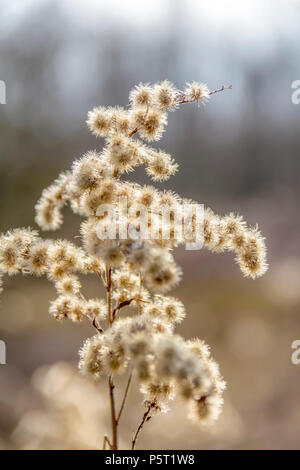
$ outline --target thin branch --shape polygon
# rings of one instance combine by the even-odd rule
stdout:
[[[181,98],[178,102],[177,104],[180,105],[186,103],[190,103],[195,101],[197,100],[188,100],[185,96],[185,94],[181,91],[178,92],[178,97]],[[228,89],[232,89],[232,85],[225,86],[223,85],[219,88],[209,92],[208,95],[212,95],[223,91]],[[139,131],[138,127],[137,127],[132,130],[132,131],[128,133],[128,137],[131,137]],[[145,118],[148,111],[148,109],[144,117]]]
[[[145,423],[148,422],[151,418],[150,413],[153,408],[157,407],[157,402],[155,401],[151,401],[148,405],[147,409],[143,415],[142,419],[136,431],[132,440],[131,450],[135,450],[135,446],[138,436],[142,429]]]
[[[223,85],[219,88],[209,92],[208,95],[212,95],[223,91],[225,90],[232,89],[232,85],[225,86]],[[198,100],[190,100],[186,98],[184,93],[182,92],[181,91],[179,95],[182,99],[178,102],[179,106],[181,104],[187,103],[191,103]]]
[[[131,383],[132,377],[133,372],[131,372],[129,376],[125,390],[125,391],[122,402],[118,415],[116,420],[117,424],[118,425],[123,411],[128,394],[129,388]]]
[[[137,126],[136,128],[135,128],[130,132],[128,133],[128,137],[132,137],[138,130]]]
[[[117,428],[117,424],[115,407],[114,390],[115,386],[114,384],[111,376],[109,376],[109,392],[110,398],[111,414],[112,434],[112,450],[116,450],[118,449]]]
[[[113,382],[112,376],[109,376],[108,381],[110,401],[111,416],[112,436],[112,450],[118,450],[118,444],[117,425],[116,416],[115,403],[114,390],[115,386]],[[113,322],[111,308],[111,291],[112,283],[111,270],[111,266],[107,265],[106,268],[106,278],[107,300],[107,315],[108,319],[109,327],[111,327]]]
[[[94,320],[91,319],[89,315],[83,312],[82,311],[83,316],[84,316],[89,320],[91,321],[92,320],[92,324],[95,329],[100,333],[102,334],[103,333],[103,329],[98,325],[96,318],[92,319]],[[86,300],[83,294],[81,293],[80,292],[80,296],[86,303]]]
[[[94,327],[95,327],[98,332],[102,334],[103,333],[103,329],[97,324],[97,322],[96,318],[94,318],[92,323]]]
[[[140,288],[144,287],[143,286],[143,281],[144,279],[142,274],[140,271],[139,276],[140,284]],[[140,304],[138,307],[138,311],[140,315],[142,313],[142,309]]]
[[[111,326],[111,325],[113,321],[111,313],[111,288],[112,284],[111,273],[111,268],[108,264],[106,267],[106,280],[107,300],[107,313],[109,326]]]
[[[102,281],[104,286],[106,286],[106,279],[105,279],[103,271],[97,271],[97,275],[101,278]]]
[[[227,89],[232,89],[232,85],[224,86],[223,84],[220,88],[209,92],[209,95],[215,94],[216,93],[221,92]]]
[[[134,301],[142,302],[147,303],[151,303],[148,301],[144,300],[137,297],[122,302],[116,307],[114,309],[112,313],[112,319],[114,322],[117,313],[120,309],[126,306],[128,306]]]
[[[106,445],[107,443],[110,449],[111,450],[112,450],[112,446],[107,436],[105,435],[104,434],[103,445],[102,450],[106,450]]]
[[[131,302],[135,300],[133,297],[132,299],[126,300],[118,304],[118,306],[114,308],[112,315],[112,318],[113,322],[116,316],[116,313],[122,308],[126,306],[128,306],[132,303]]]

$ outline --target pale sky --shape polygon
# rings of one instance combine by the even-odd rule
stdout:
[[[192,15],[194,20],[200,17],[211,27],[220,30],[230,30],[234,33],[238,32],[243,35],[256,36],[262,34],[268,36],[274,28],[292,35],[299,29],[300,0],[173,0],[153,0],[149,1],[133,0],[60,0],[59,4],[75,20],[85,24],[89,27],[96,26],[102,16],[112,16],[124,22],[144,26],[155,21],[165,21],[169,8],[169,4],[180,5],[180,13],[183,9],[187,16]],[[45,0],[1,0],[0,13],[7,26],[16,22],[33,7],[39,7]]]

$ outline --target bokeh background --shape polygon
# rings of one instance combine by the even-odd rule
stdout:
[[[2,0],[0,6],[0,79],[5,81],[7,90],[6,103],[0,107],[0,232],[19,226],[35,226],[33,207],[43,188],[85,151],[102,146],[89,133],[85,124],[87,111],[95,105],[126,105],[129,90],[139,82],[155,82],[167,78],[179,87],[192,80],[205,81],[211,89],[232,83],[233,89],[214,96],[205,108],[189,105],[170,115],[168,129],[159,145],[171,153],[180,165],[180,172],[168,182],[168,187],[209,206],[218,213],[240,212],[251,225],[258,223],[267,240],[270,269],[264,278],[253,282],[242,277],[230,254],[218,255],[205,252],[180,251],[176,258],[186,274],[176,294],[186,304],[188,316],[178,331],[186,337],[200,336],[209,343],[228,383],[222,419],[211,429],[202,430],[187,422],[185,409],[175,402],[172,413],[153,419],[144,430],[139,443],[140,448],[161,448],[284,449],[299,448],[300,416],[300,367],[291,363],[291,343],[300,337],[300,264],[299,235],[300,107],[291,102],[292,82],[300,78],[300,1],[296,0],[196,0],[154,0],[150,2],[114,0]],[[44,280],[14,278],[6,280],[0,306],[0,338],[7,344],[7,365],[0,366],[0,449],[99,448],[109,427],[107,392],[104,384],[96,385],[81,377],[76,370],[78,350],[85,338],[94,333],[89,325],[58,324],[47,315],[49,300],[55,296],[54,288]],[[121,434],[121,444],[125,449],[143,411],[140,397],[133,388]],[[74,238],[79,226],[77,218],[66,214],[66,223],[59,235]],[[92,279],[87,282],[86,291],[94,296],[102,289]],[[134,176],[141,182],[147,181],[143,171],[137,171]]]

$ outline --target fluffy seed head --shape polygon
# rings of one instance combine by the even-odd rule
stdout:
[[[50,243],[47,241],[41,241],[35,244],[34,244],[30,251],[27,264],[29,271],[37,276],[40,276],[46,273],[48,269],[49,257],[49,251]]]
[[[181,302],[177,299],[173,297],[162,297],[159,299],[159,303],[161,307],[161,313],[172,323],[178,323],[182,322],[185,317],[185,309],[183,303]]]
[[[103,320],[106,318],[107,314],[107,307],[106,302],[100,299],[90,299],[84,303],[84,309],[85,315],[93,321],[95,319],[99,320]]]
[[[103,178],[109,175],[109,171],[104,161],[98,153],[94,151],[89,151],[79,160],[76,160],[73,164],[73,173],[72,171],[73,180],[72,180],[75,187],[75,193],[76,189],[80,196],[82,191],[95,187],[99,182]]]
[[[149,142],[153,141],[157,141],[161,139],[164,129],[164,128],[167,123],[167,114],[157,109],[154,108],[146,114],[140,124],[139,124],[138,120],[136,123],[141,137]],[[141,119],[140,115],[138,119]]]
[[[119,133],[128,135],[130,128],[130,119],[128,111],[127,112],[124,108],[117,106],[119,107],[113,108],[112,109],[112,122],[115,130]]]
[[[264,241],[260,234],[257,230],[253,230],[248,233],[246,245],[238,252],[237,256],[237,260],[240,266],[241,270],[246,277],[250,277],[254,279],[262,276],[266,272],[268,267],[266,260],[266,250]]]
[[[148,84],[143,84],[141,83],[135,87],[130,93],[129,97],[129,101],[131,102],[132,107],[148,107],[152,105],[153,101],[153,91],[152,87]]]
[[[86,190],[83,194],[80,200],[81,209],[84,214],[88,216],[95,216],[99,207],[103,204],[108,204],[112,203],[115,197],[115,182],[110,178],[104,178],[99,185],[90,190]]]
[[[92,133],[97,137],[106,137],[109,133],[111,129],[112,123],[112,115],[111,111],[104,107],[96,107],[89,111],[88,114],[87,124]]]
[[[116,266],[114,267],[120,266],[125,259],[125,257],[121,250],[119,248],[118,243],[112,240],[105,240],[99,244],[97,252],[100,257],[103,261],[109,265]]]
[[[81,288],[81,284],[79,280],[76,276],[72,275],[65,275],[67,276],[63,276],[60,280],[56,282],[55,286],[58,293],[58,294],[65,295],[75,295],[79,293]]]
[[[204,396],[197,400],[193,400],[191,410],[190,416],[192,420],[199,423],[203,425],[212,425],[219,417],[222,409],[223,401],[221,397],[217,395],[212,395]]]
[[[154,96],[155,101],[159,108],[165,111],[170,110],[174,110],[177,105],[177,91],[173,84],[166,80],[158,84],[154,88]]]
[[[18,249],[15,243],[11,240],[3,240],[1,244],[0,251],[0,260],[1,264],[0,265],[1,271],[8,274],[8,275],[12,275],[17,274],[22,267],[22,261],[20,258]]]
[[[187,100],[191,102],[196,101],[200,104],[204,104],[209,98],[210,97],[209,90],[206,84],[202,83],[199,83],[195,81],[191,83],[187,83],[187,85],[184,91],[185,96]]]
[[[96,380],[103,374],[104,370],[103,362],[101,355],[102,343],[102,339],[100,335],[97,335],[88,339],[80,350],[79,353],[80,358],[79,367],[80,370],[83,374],[91,376]]]
[[[147,174],[151,177],[153,181],[157,181],[159,182],[167,180],[178,171],[178,164],[174,163],[170,155],[169,155],[161,151],[152,154],[149,160],[148,166],[146,169]]]

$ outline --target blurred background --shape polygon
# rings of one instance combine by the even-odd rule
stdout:
[[[300,261],[299,238],[300,106],[292,103],[292,82],[300,79],[299,45],[300,41],[300,0],[209,0],[154,0],[150,2],[113,0],[106,2],[102,0],[2,0],[0,6],[0,79],[6,83],[6,104],[0,107],[0,232],[19,226],[35,226],[33,208],[42,190],[86,150],[101,147],[101,142],[89,134],[85,122],[88,110],[97,105],[126,105],[130,89],[139,82],[156,82],[167,78],[181,88],[187,80],[205,81],[211,89],[232,83],[233,89],[213,96],[206,108],[188,104],[169,116],[169,126],[159,146],[172,154],[181,167],[179,173],[168,182],[167,187],[207,205],[218,213],[240,212],[251,225],[258,223],[267,240],[270,270],[261,280],[253,281],[242,277],[230,254],[179,251],[176,258],[186,274],[176,294],[186,305],[188,316],[178,331],[187,338],[198,335],[209,343],[228,383],[222,419],[211,429],[200,430],[186,420],[186,409],[175,403],[171,414],[154,418],[143,432],[138,448],[202,449],[209,448],[236,449],[284,449],[299,448],[300,414],[300,367],[291,363],[291,343],[300,337]],[[101,448],[103,433],[109,430],[106,385],[95,385],[79,375],[76,369],[79,349],[84,339],[94,333],[89,325],[58,324],[47,315],[48,305],[56,293],[46,280],[14,278],[6,280],[0,304],[0,337],[7,345],[7,365],[0,365],[0,449]],[[121,446],[126,448],[143,410],[140,396],[133,388],[121,436]],[[66,221],[59,237],[76,235],[80,221],[66,212]],[[98,282],[89,279],[85,290],[93,297],[99,292]],[[142,183],[148,181],[142,169],[133,174]]]

